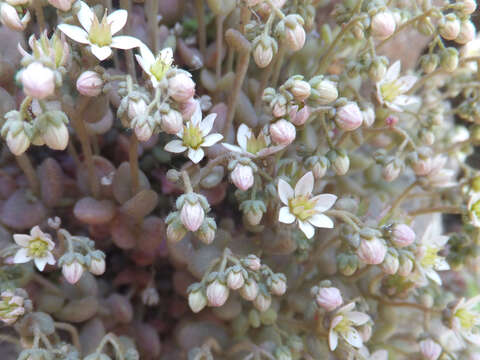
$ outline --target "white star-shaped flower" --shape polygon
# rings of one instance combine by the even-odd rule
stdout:
[[[403,112],[403,107],[408,106],[417,102],[417,98],[411,96],[405,95],[413,86],[417,82],[417,77],[412,75],[408,75],[400,77],[401,65],[401,61],[395,61],[388,69],[383,79],[376,84],[377,90],[377,97],[380,103],[395,111],[399,112]]]
[[[458,301],[457,305],[453,308],[452,327],[455,332],[469,342],[480,347],[480,313],[478,310],[478,306],[480,302],[480,294],[468,300],[462,298]]]
[[[38,226],[34,226],[30,231],[30,235],[22,234],[14,234],[13,236],[15,243],[21,247],[16,253],[14,257],[14,263],[25,263],[34,260],[34,262],[39,271],[43,271],[46,265],[46,264],[55,265],[55,259],[52,252],[55,245],[49,234],[42,232]]]
[[[128,13],[125,9],[117,10],[107,16],[106,13],[100,22],[95,14],[85,2],[80,1],[80,11],[78,12],[77,17],[82,27],[66,24],[61,24],[57,26],[63,33],[73,40],[80,43],[89,45],[91,51],[95,57],[102,61],[108,58],[112,53],[112,48],[125,49],[130,49],[141,46],[143,43],[139,40],[130,36],[113,36],[121,30],[125,25],[127,21]]]
[[[363,325],[371,319],[367,314],[353,310],[355,307],[355,303],[351,302],[338,310],[332,320],[330,326],[328,339],[330,350],[333,351],[337,348],[339,336],[341,336],[347,343],[356,348],[361,348],[363,345],[362,337],[355,327]]]
[[[153,86],[156,87],[163,78],[169,69],[173,62],[173,50],[169,48],[162,49],[159,53],[157,57],[155,57],[148,47],[142,44],[139,48],[140,52],[140,55],[135,55],[138,62],[142,68],[149,76]]]
[[[290,224],[297,220],[300,228],[307,238],[312,238],[315,231],[314,227],[325,228],[333,228],[334,224],[330,218],[322,213],[331,208],[338,197],[332,194],[322,194],[312,197],[312,193],[314,185],[314,178],[312,172],[308,172],[298,181],[294,189],[284,180],[280,179],[278,183],[278,192],[280,199],[285,206],[279,209],[279,221],[283,223]]]
[[[195,164],[199,163],[204,158],[204,151],[201,147],[210,147],[219,141],[224,137],[219,133],[209,134],[213,126],[217,114],[214,113],[207,116],[202,120],[202,113],[199,105],[197,106],[192,117],[176,135],[182,140],[173,140],[166,144],[165,150],[174,153],[181,153],[188,150],[188,158]]]

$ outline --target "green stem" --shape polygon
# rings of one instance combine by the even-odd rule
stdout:
[[[40,184],[38,179],[37,174],[32,164],[30,159],[26,153],[24,153],[18,156],[15,156],[17,163],[25,175],[29,184],[29,186],[34,195],[40,195]]]
[[[206,53],[206,23],[205,19],[204,0],[195,0],[195,7],[198,25],[198,39],[200,52],[203,56],[205,59]]]
[[[390,209],[384,217],[380,220],[379,225],[379,226],[383,226],[388,220],[395,211],[396,209],[413,189],[418,185],[418,181],[415,181],[404,190],[396,199],[393,203]]]
[[[138,140],[135,134],[130,135],[129,155],[130,169],[131,178],[132,194],[133,197],[138,191],[139,189],[139,174],[138,151]]]

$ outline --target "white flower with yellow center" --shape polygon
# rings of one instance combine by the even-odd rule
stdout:
[[[49,234],[45,233],[40,230],[39,226],[35,226],[30,230],[30,235],[22,234],[14,234],[13,236],[15,243],[21,247],[16,253],[14,257],[14,263],[18,264],[21,263],[25,263],[33,260],[39,271],[43,271],[46,265],[46,264],[55,265],[55,259],[52,252],[55,245]]]
[[[85,2],[80,1],[80,9],[76,16],[83,28],[77,26],[66,24],[61,24],[57,26],[63,33],[73,40],[82,44],[88,44],[93,55],[102,61],[108,58],[113,53],[111,48],[126,49],[130,49],[141,46],[143,43],[139,40],[130,36],[113,36],[121,30],[125,25],[127,21],[128,13],[125,9],[117,10],[107,16],[106,11],[100,22],[95,14]]]
[[[460,299],[457,305],[453,308],[452,315],[453,313],[451,326],[455,332],[469,342],[478,346],[480,346],[480,313],[478,310],[478,306],[480,302],[480,295],[478,295],[468,300],[464,298]]]
[[[204,151],[201,147],[210,147],[219,141],[224,137],[219,133],[209,134],[213,126],[217,114],[214,113],[207,116],[202,120],[202,113],[199,105],[197,106],[195,112],[192,117],[176,135],[182,140],[173,140],[166,144],[165,150],[174,153],[181,153],[188,150],[188,158],[195,164],[199,163],[204,158]]]
[[[140,55],[135,55],[138,62],[142,68],[149,76],[153,86],[156,87],[158,84],[164,77],[167,72],[170,68],[173,62],[173,50],[169,48],[162,49],[156,57],[153,54],[148,47],[142,44],[139,48],[140,51]]]
[[[405,95],[413,86],[417,80],[417,77],[412,75],[408,75],[400,77],[401,65],[400,61],[397,61],[390,66],[382,80],[376,84],[377,90],[377,97],[380,103],[395,111],[399,112],[403,111],[403,107],[410,105],[417,102],[416,97]]]
[[[338,197],[332,194],[322,194],[312,197],[312,193],[314,185],[314,177],[312,172],[308,172],[298,181],[294,189],[285,181],[280,179],[278,183],[278,192],[280,199],[285,206],[279,209],[279,221],[288,224],[298,221],[300,229],[308,239],[313,238],[315,231],[314,227],[325,228],[333,228],[334,224],[330,218],[322,213],[331,208]]]
[[[427,279],[430,279],[440,285],[443,283],[437,271],[443,271],[451,269],[449,265],[444,257],[438,254],[442,250],[449,239],[449,237],[440,234],[440,230],[434,221],[429,223],[421,240],[418,250],[416,263],[421,285],[427,285],[428,283]]]
[[[355,303],[351,302],[339,309],[336,313],[331,322],[329,330],[329,335],[328,339],[330,350],[333,351],[337,348],[339,337],[343,338],[347,343],[356,348],[360,349],[363,345],[362,337],[355,327],[363,325],[371,320],[367,314],[353,310],[355,307]]]

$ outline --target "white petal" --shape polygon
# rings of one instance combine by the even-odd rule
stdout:
[[[294,192],[292,188],[287,182],[282,179],[279,179],[278,184],[278,193],[279,197],[283,204],[288,205],[289,198],[290,199],[294,197]]]
[[[224,138],[223,137],[221,134],[214,133],[216,134],[211,134],[205,137],[203,143],[200,145],[203,147],[207,147],[211,146]]]
[[[108,58],[112,53],[112,51],[110,47],[106,46],[100,47],[94,44],[92,44],[91,47],[91,51],[94,56],[101,61],[102,61]]]
[[[411,89],[418,79],[416,76],[412,75],[405,75],[407,76],[403,76],[396,81],[397,85],[399,85],[400,86],[399,91],[402,93],[404,93]]]
[[[28,246],[30,241],[32,238],[31,236],[24,234],[14,234],[13,237],[15,243],[23,247],[27,247]]]
[[[396,112],[403,112],[403,109],[399,106],[394,103],[390,102],[384,102],[387,107],[392,110]],[[407,97],[404,95],[400,95],[396,97],[398,98],[402,96],[404,96]]]
[[[88,32],[90,31],[90,28],[93,21],[93,19],[95,15],[93,11],[91,9],[85,2],[81,1],[80,2],[80,9],[78,13],[77,12],[77,17],[80,23],[84,29]]]
[[[370,317],[366,314],[361,312],[355,311],[351,311],[346,314],[346,316],[354,325],[359,326],[364,324],[370,320]]]
[[[155,62],[155,58],[153,54],[150,50],[146,45],[142,43],[139,47],[141,57],[143,60],[145,66],[147,67],[143,69],[147,72],[151,71],[150,70],[151,65]]]
[[[217,115],[216,113],[212,113],[207,116],[200,122],[199,127],[203,135],[204,136],[205,136],[210,133]]]
[[[33,227],[30,232],[31,237],[36,238],[43,238],[46,234],[42,232],[39,226],[37,225]]]
[[[353,328],[349,328],[347,332],[344,334],[342,334],[343,338],[352,346],[357,348],[361,348],[363,345],[363,341],[360,335],[357,330]]]
[[[34,261],[36,266],[39,271],[43,271],[48,261],[49,260],[45,257],[41,258],[35,258]]]
[[[445,271],[450,269],[450,267],[447,261],[443,258],[438,258],[435,263],[435,270],[440,271]]]
[[[312,171],[308,172],[303,176],[298,181],[295,187],[295,192],[294,190],[295,197],[305,195],[309,195],[312,193],[314,184],[314,179]]]
[[[392,105],[396,107],[406,107],[417,103],[420,101],[417,97],[404,95],[398,95],[395,99],[391,105],[392,107]]]
[[[196,164],[200,162],[203,158],[204,156],[204,152],[202,148],[199,148],[195,150],[190,148],[188,151],[188,156],[192,162]]]
[[[145,59],[141,56],[137,54],[136,53],[135,57],[137,61],[143,70],[143,71],[149,75],[151,74],[150,71],[150,67]]]
[[[440,277],[436,271],[432,269],[425,269],[425,275],[433,281],[439,285],[443,284],[442,283],[442,281]]]
[[[89,42],[88,37],[88,33],[80,27],[67,24],[61,24],[57,26],[64,34],[73,40],[80,43],[84,44],[88,44]]]
[[[181,153],[188,149],[184,146],[182,141],[180,140],[173,140],[171,141],[165,145],[164,149],[167,151],[174,153]]]
[[[283,223],[290,224],[294,222],[296,218],[291,212],[290,213],[289,207],[285,206],[281,208],[280,207],[279,216],[279,221]]]
[[[388,360],[388,351],[381,349],[383,350],[378,350],[373,353],[370,357],[370,360]]]
[[[128,16],[128,12],[124,9],[120,9],[115,11],[109,15],[107,17],[107,21],[111,26],[111,35],[113,35],[120,31],[125,25],[127,21]]]
[[[202,113],[201,109],[200,104],[201,103],[197,102],[194,113],[193,114],[190,120],[192,124],[197,125],[201,123],[202,119]]]
[[[334,224],[332,220],[327,216],[323,214],[314,214],[314,215],[309,218],[308,217],[308,222],[314,226],[320,228],[333,228]]]
[[[382,82],[388,83],[393,81],[397,79],[399,77],[401,69],[401,63],[398,59],[396,62],[389,67]]]
[[[331,330],[329,333],[329,340],[328,338],[329,343],[329,347],[331,351],[333,351],[337,348],[338,342],[338,335],[335,331]]]
[[[233,145],[226,143],[222,143],[223,146],[227,149],[234,152],[242,153],[243,151],[239,146]]]
[[[23,263],[25,263],[31,260],[31,258],[28,254],[28,250],[25,248],[20,248],[15,254],[13,262],[16,264]]]
[[[246,150],[247,146],[247,140],[252,136],[253,136],[252,130],[246,125],[245,124],[241,124],[238,129],[237,132],[237,142],[240,147],[244,150]]]
[[[49,253],[45,256],[45,258],[48,264],[53,265],[57,262],[56,261],[55,258],[51,252],[47,252]]]
[[[134,48],[139,47],[143,44],[140,40],[131,36],[116,36],[112,38],[112,40],[111,47],[125,50]]]
[[[345,313],[349,312],[355,308],[355,302],[349,302],[337,310],[337,313]]]
[[[299,225],[300,229],[305,235],[308,239],[310,239],[314,236],[315,232],[315,228],[309,223],[305,221],[300,221],[299,219]]]
[[[318,212],[323,212],[329,209],[333,206],[337,199],[337,196],[332,194],[321,194],[316,196],[315,196],[311,199],[315,201],[316,201],[315,210],[320,211]]]
[[[478,346],[480,346],[480,334],[475,334],[471,332],[463,332],[462,334],[465,338],[468,341]]]

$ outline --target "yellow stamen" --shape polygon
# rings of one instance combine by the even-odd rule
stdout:
[[[112,41],[111,29],[111,25],[107,21],[107,14],[106,11],[100,23],[98,18],[94,15],[89,34],[89,38],[90,42],[101,47],[110,45]]]
[[[192,148],[194,149],[198,149],[203,142],[203,135],[199,128],[196,126],[190,123],[188,123],[188,124],[184,126],[183,143],[186,147]]]
[[[300,196],[289,199],[289,204],[290,212],[296,216],[299,219],[303,221],[315,214],[315,208],[316,202],[306,196]]]
[[[32,240],[31,240],[28,245],[28,250],[29,256],[36,258],[40,257],[40,258],[45,256],[47,254],[48,250],[48,242],[40,238],[36,238]]]

